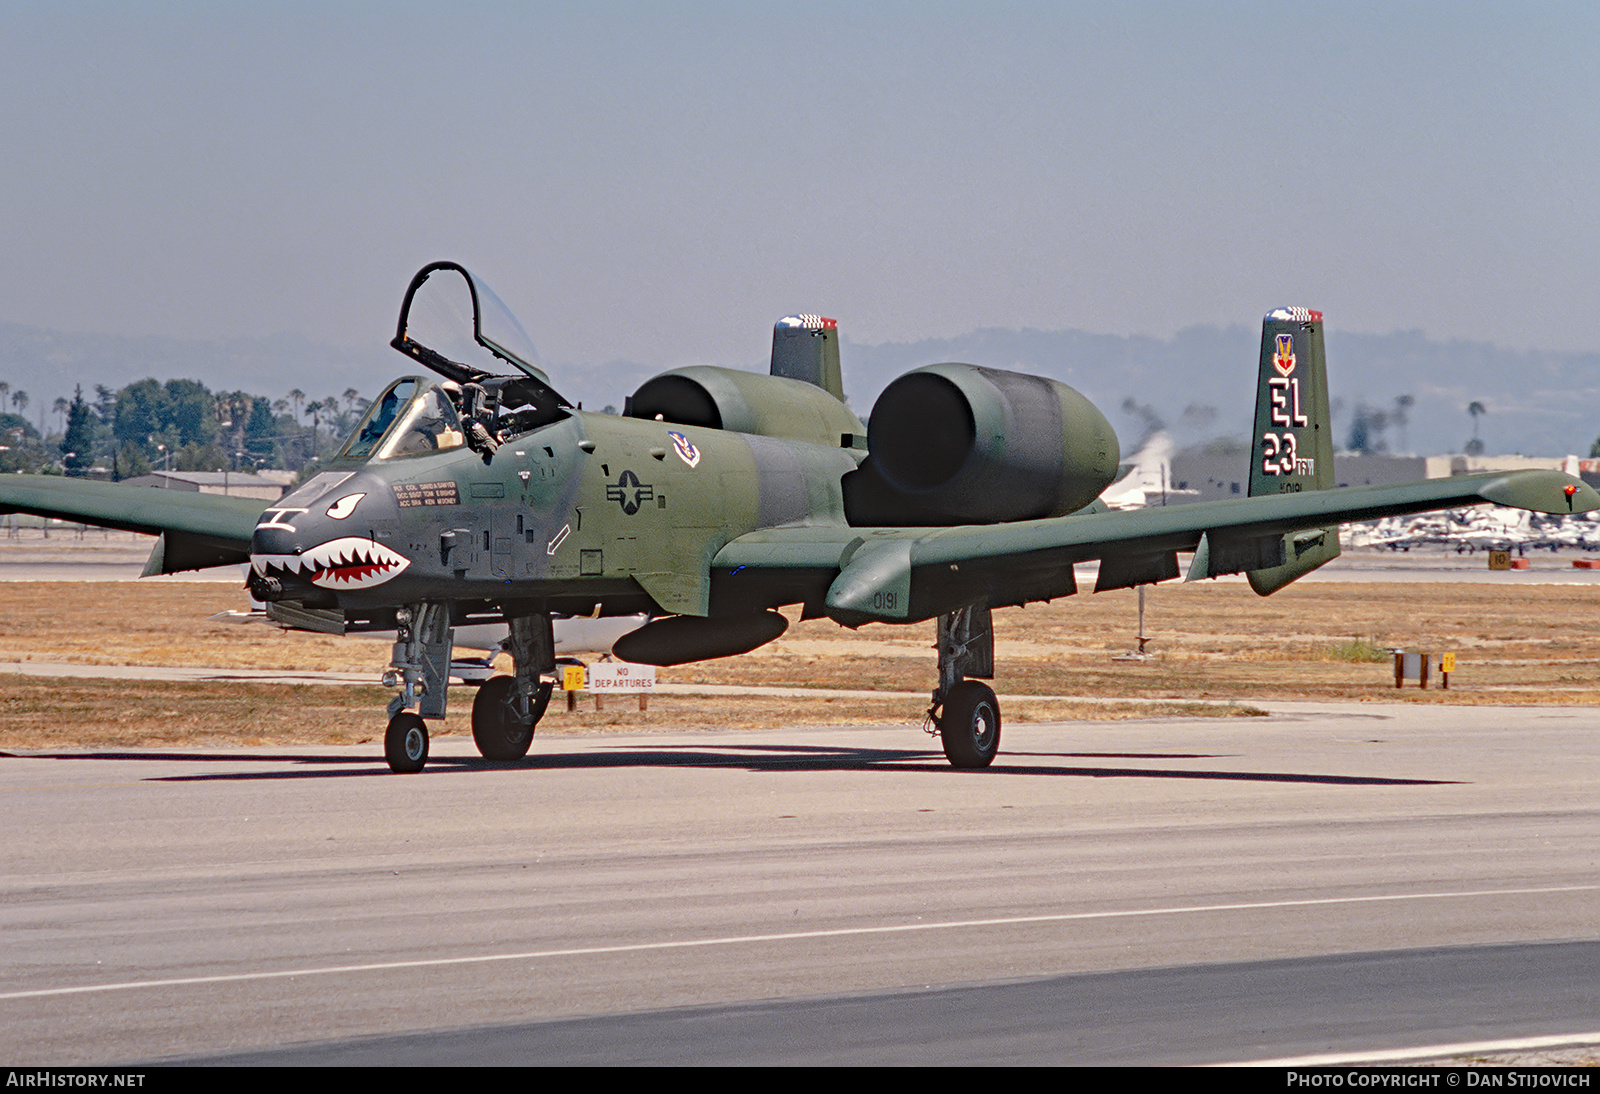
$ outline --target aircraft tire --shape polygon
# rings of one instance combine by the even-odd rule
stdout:
[[[952,766],[965,769],[979,769],[988,767],[997,755],[1001,731],[1001,719],[998,701],[992,689],[979,681],[965,680],[955,685],[945,700],[939,722],[941,739],[946,756]]]
[[[508,702],[515,684],[515,677],[507,675],[494,676],[480,687],[473,703],[472,722],[474,741],[483,757],[492,760],[513,760],[523,758],[530,748],[535,729],[548,704],[553,686],[552,682],[542,682],[534,698],[531,722],[523,723],[517,720]]]
[[[394,773],[413,773],[421,771],[426,764],[429,753],[429,737],[426,724],[420,716],[407,710],[394,715],[388,725],[385,737],[385,758]]]

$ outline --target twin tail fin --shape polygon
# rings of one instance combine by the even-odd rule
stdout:
[[[1277,308],[1264,317],[1249,478],[1249,496],[1259,497],[1334,487],[1333,445],[1321,312],[1303,308]],[[1337,525],[1266,537],[1203,537],[1189,572],[1189,580],[1244,571],[1256,593],[1267,596],[1340,554]]]
[[[1249,485],[1251,497],[1329,488],[1336,486],[1322,314],[1318,311],[1295,307],[1275,309],[1264,316]],[[1281,562],[1246,571],[1253,590],[1267,596],[1339,555],[1338,526],[1285,534]]]

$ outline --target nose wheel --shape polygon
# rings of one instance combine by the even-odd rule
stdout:
[[[420,716],[410,711],[401,711],[389,721],[385,737],[385,758],[394,773],[413,773],[421,771],[427,762],[429,750],[429,737],[426,724]]]

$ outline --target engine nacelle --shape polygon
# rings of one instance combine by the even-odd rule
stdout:
[[[635,418],[653,419],[659,416],[667,422],[803,441],[837,447],[845,436],[861,434],[862,424],[845,405],[822,388],[800,380],[711,366],[692,366],[668,371],[645,382],[628,400],[627,414]]]
[[[943,363],[917,369],[893,381],[878,398],[869,417],[869,458],[861,474],[879,482],[859,488],[854,523],[877,523],[904,510],[915,523],[931,523],[933,517],[969,523],[990,523],[1065,515],[1086,506],[1114,480],[1120,451],[1114,431],[1103,414],[1077,390],[1050,379],[958,363]]]

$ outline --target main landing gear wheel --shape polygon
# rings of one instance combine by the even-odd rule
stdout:
[[[385,758],[394,773],[413,773],[421,771],[427,762],[429,751],[429,738],[426,722],[414,712],[402,711],[394,716],[388,725],[385,737]]]
[[[1001,729],[999,705],[994,692],[986,684],[966,679],[953,686],[945,700],[939,723],[942,744],[949,762],[957,768],[976,769],[988,767],[997,755]]]
[[[531,720],[525,723],[520,720],[513,705],[516,677],[507,675],[491,677],[480,687],[473,703],[472,722],[474,740],[484,758],[495,760],[513,760],[523,758],[529,750],[536,726],[548,704],[553,687],[552,682],[541,682],[533,698],[530,711]]]

